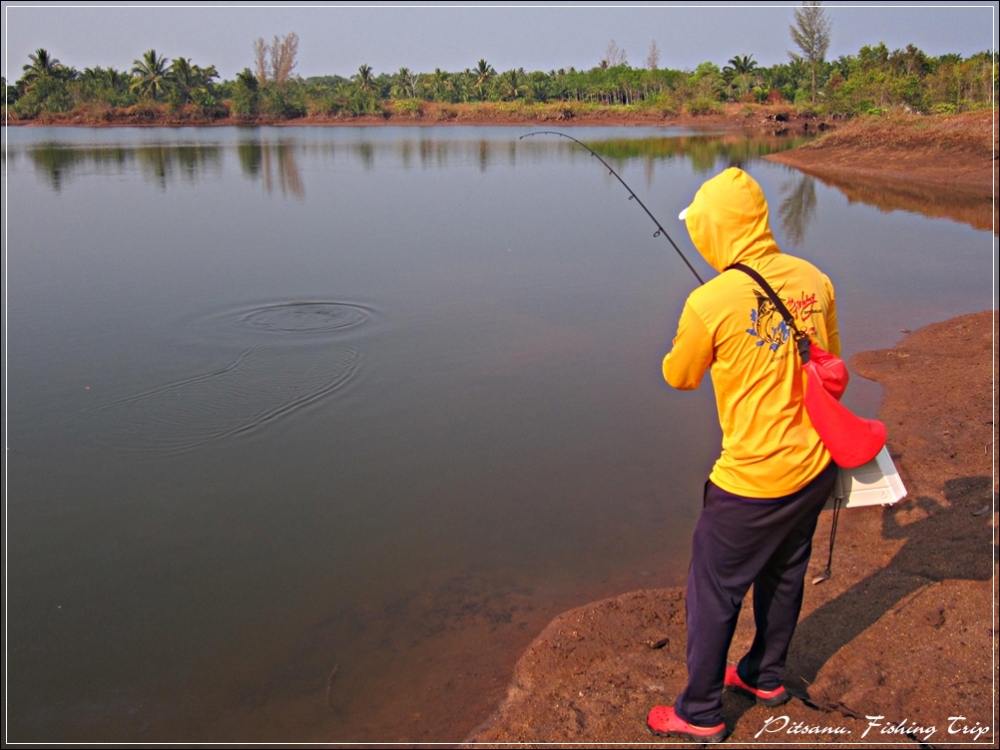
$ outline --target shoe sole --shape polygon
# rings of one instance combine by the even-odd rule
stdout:
[[[769,707],[776,707],[784,704],[791,700],[792,696],[786,689],[783,693],[774,697],[765,699],[758,696],[754,693],[738,685],[726,685],[728,689],[736,691],[755,700],[759,704]]]
[[[675,737],[680,738],[695,744],[714,744],[723,742],[729,736],[729,732],[728,728],[712,735],[697,735],[684,732],[676,731],[665,732],[654,729],[647,724],[646,729],[652,735],[660,737]]]

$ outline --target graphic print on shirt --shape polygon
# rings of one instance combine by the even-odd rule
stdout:
[[[756,307],[750,310],[750,317],[751,325],[745,332],[757,338],[756,346],[762,346],[767,345],[772,352],[776,351],[789,337],[789,328],[770,299],[758,291],[753,290],[757,301]]]
[[[746,333],[756,338],[756,346],[768,346],[770,351],[775,352],[790,338],[791,330],[769,297],[755,288],[756,306],[750,310],[750,327],[746,329]],[[782,300],[792,316],[800,320],[799,329],[808,335],[816,334],[816,327],[807,323],[813,314],[820,311],[817,305],[816,295],[802,292],[799,297]],[[781,290],[777,290],[780,297]]]

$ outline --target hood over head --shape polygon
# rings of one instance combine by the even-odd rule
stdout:
[[[692,202],[681,214],[694,245],[705,259],[719,273],[733,263],[751,260],[767,255],[780,252],[769,227],[767,203],[760,185],[742,169],[730,167],[704,183],[697,192]]]

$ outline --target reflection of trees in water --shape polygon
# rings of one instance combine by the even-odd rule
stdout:
[[[374,167],[374,147],[370,142],[365,141],[357,144],[357,153],[365,169],[369,170]]]
[[[261,170],[262,154],[263,150],[260,141],[241,141],[237,147],[237,153],[243,174],[253,179],[259,175]]]
[[[789,240],[796,245],[800,245],[804,239],[807,227],[815,212],[816,206],[816,199],[815,180],[811,176],[803,174],[798,178],[783,184],[780,189],[783,198],[779,207],[779,213],[783,228]]]
[[[420,163],[422,168],[426,168],[431,165],[431,161],[434,147],[434,141],[425,138],[419,141],[419,147]]]
[[[265,191],[270,194],[274,192],[276,182],[282,195],[291,195],[299,199],[304,198],[305,190],[295,153],[297,146],[293,142],[281,141],[274,143],[263,141],[242,141],[237,148],[237,152],[242,171],[250,179],[262,178]]]
[[[620,161],[643,159],[647,167],[652,163],[659,160],[688,159],[697,173],[707,173],[717,170],[720,164],[727,166],[742,166],[755,161],[768,154],[792,148],[804,141],[800,138],[762,137],[752,139],[737,135],[717,136],[704,135],[631,139],[627,138],[589,141],[588,145],[604,157]],[[560,144],[563,149],[579,148],[570,143]]]
[[[265,144],[263,148],[263,170],[265,186],[268,193],[273,192],[272,171],[272,162],[276,173],[282,195],[290,194],[297,198],[303,198],[305,193],[304,186],[295,156],[294,147],[290,144],[282,142],[275,145]]]
[[[70,147],[57,144],[44,144],[27,150],[28,157],[37,171],[42,174],[57,193],[75,172],[83,171],[100,174],[121,174],[135,166],[151,182],[163,189],[176,177],[182,177],[193,183],[206,170],[218,170],[221,165],[221,148],[214,145],[144,145],[136,147],[108,146]]]
[[[490,158],[489,154],[490,148],[489,142],[485,140],[480,140],[478,146],[478,160],[480,172],[485,172],[489,165]]]
[[[218,167],[221,161],[221,150],[215,146],[183,145],[179,146],[165,145],[139,147],[133,151],[141,171],[147,178],[164,190],[175,177],[180,177],[193,184],[209,166]]]
[[[128,158],[126,149],[105,149],[97,151],[91,155],[84,149],[71,149],[53,144],[44,144],[27,151],[28,155],[36,170],[45,176],[54,191],[59,192],[67,175],[84,163],[91,162],[100,168],[106,168],[110,165],[122,166]]]
[[[301,140],[293,135],[241,131],[235,143],[223,141],[215,144],[148,144],[80,147],[46,143],[22,151],[57,191],[71,174],[80,171],[123,174],[137,167],[148,180],[164,189],[178,177],[192,183],[209,170],[220,170],[225,150],[234,149],[241,174],[253,181],[261,180],[266,191],[303,199],[305,190],[299,166],[300,160],[350,160],[370,171],[378,162],[407,169],[442,169],[453,165],[473,165],[483,172],[498,164],[511,167],[551,159],[588,159],[592,158],[574,144],[542,138],[521,140],[508,136],[463,138],[429,137],[424,131],[409,138],[389,139],[366,133],[361,140]],[[640,159],[647,184],[652,184],[657,162],[676,159],[688,160],[697,172],[712,172],[721,165],[750,163],[765,154],[795,146],[799,139],[764,138],[748,139],[737,135],[720,136],[685,136],[662,138],[627,138],[587,142],[606,158],[624,163]]]

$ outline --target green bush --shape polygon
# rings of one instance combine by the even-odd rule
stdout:
[[[36,97],[24,96],[17,100],[11,108],[18,118],[24,120],[35,119],[41,112],[42,106]]]
[[[308,97],[306,103],[306,113],[310,116],[336,116],[340,114],[347,108],[347,104],[343,97],[330,92],[326,92],[321,94]]]
[[[682,108],[674,93],[669,91],[664,91],[643,100],[637,105],[642,109],[650,109],[657,112],[664,117],[670,117],[679,114]]]
[[[404,99],[396,100],[393,105],[394,112],[401,117],[407,117],[417,119],[423,115],[423,101],[413,98]]]
[[[14,105],[14,109],[20,119],[33,119],[43,113],[63,113],[71,110],[73,105],[72,98],[65,82],[58,78],[50,76],[40,76],[28,91],[20,97]]]
[[[963,99],[959,111],[972,111],[987,110],[993,108],[994,105],[989,101],[983,101]]]
[[[379,108],[379,103],[374,94],[354,89],[348,98],[346,104],[347,111],[354,116],[360,116],[374,114],[378,112]]]
[[[957,110],[956,104],[941,102],[933,105],[931,108],[931,114],[955,114]]]
[[[714,114],[720,112],[722,108],[720,103],[714,99],[704,96],[698,96],[686,104],[687,113],[691,115],[701,115]]]
[[[227,111],[216,98],[211,91],[203,87],[199,87],[192,92],[191,97],[191,102],[196,112],[203,117],[213,119],[227,116]]]
[[[284,117],[286,114],[286,104],[285,99],[281,92],[277,88],[269,87],[264,89],[259,93],[258,108],[260,114],[273,117]]]
[[[793,102],[796,107],[803,107],[811,105],[812,101],[811,93],[808,91],[803,89],[799,89],[795,91]]]
[[[229,110],[233,116],[241,118],[247,118],[255,116],[258,112],[259,100],[258,90],[255,82],[249,83],[247,78],[243,80],[238,80],[233,87],[231,100],[229,102]]]

